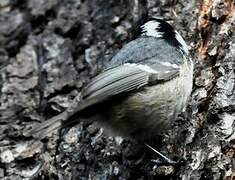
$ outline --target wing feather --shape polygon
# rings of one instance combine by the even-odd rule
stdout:
[[[91,81],[83,90],[81,94],[81,101],[79,104],[77,111],[83,110],[88,107],[111,99],[119,96],[128,92],[134,91],[138,89],[147,85],[151,85],[174,78],[178,73],[178,69],[172,69],[172,67],[163,67],[163,65],[155,66],[154,65],[154,69],[151,69],[147,66],[139,64],[130,64],[128,63],[123,65],[112,68],[105,71],[91,80]],[[169,71],[171,69],[172,71]]]

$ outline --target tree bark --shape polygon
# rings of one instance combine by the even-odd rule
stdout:
[[[4,0],[0,2],[0,129],[0,179],[135,179],[164,179],[203,180],[234,179],[235,135],[235,51],[234,24],[235,17],[234,4],[232,0],[197,0],[186,1],[164,0],[129,0],[125,1],[85,0],[32,0],[16,1]],[[153,16],[162,17],[174,26],[185,39],[190,47],[191,56],[195,63],[194,76],[194,86],[191,99],[186,114],[179,117],[157,145],[157,149],[172,158],[182,158],[186,160],[178,166],[162,165],[156,166],[149,161],[156,157],[154,153],[147,149],[143,149],[134,143],[120,137],[109,137],[94,123],[86,122],[65,128],[43,142],[32,138],[25,137],[23,133],[31,124],[41,122],[66,110],[71,104],[89,78],[95,75],[103,64],[107,61],[126,43],[134,38],[138,27],[146,19]]]

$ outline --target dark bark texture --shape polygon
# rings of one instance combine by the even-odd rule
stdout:
[[[0,179],[8,180],[29,179],[89,179],[93,180],[114,179],[162,179],[205,180],[234,179],[235,173],[235,62],[235,39],[234,34],[235,24],[234,0],[185,0],[181,1],[171,0],[27,0],[0,0],[0,7],[0,153]],[[93,123],[89,122],[80,123],[72,127],[65,128],[42,142],[32,138],[24,137],[23,133],[31,124],[41,122],[66,110],[80,91],[89,78],[96,74],[100,66],[107,61],[126,43],[135,37],[138,27],[146,18],[153,16],[158,16],[162,17],[174,26],[182,35],[190,47],[191,54],[195,63],[194,86],[191,100],[188,106],[187,115],[180,116],[162,139],[160,143],[155,146],[158,150],[172,158],[182,158],[186,160],[180,166],[160,165],[151,164],[150,160],[158,157],[150,150],[140,147],[131,141],[118,137],[109,137]]]

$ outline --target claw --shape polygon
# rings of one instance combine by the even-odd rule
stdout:
[[[156,153],[163,159],[165,163],[172,165],[178,164],[177,163],[177,162],[170,159],[155,149],[149,145],[145,143],[146,146]],[[150,160],[153,162],[158,164],[162,162],[159,160]]]

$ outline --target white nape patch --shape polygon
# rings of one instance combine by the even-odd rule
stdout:
[[[131,63],[127,63],[123,65],[134,67],[136,67],[146,72],[150,73],[154,73],[155,74],[159,73],[159,72],[153,69],[147,65],[137,64]]]
[[[163,65],[169,67],[178,68],[180,67],[176,64],[173,64],[169,62],[158,62],[161,63]]]
[[[182,47],[181,48],[187,55],[189,52],[188,47],[181,35],[176,31],[175,32],[175,36],[176,40],[181,44]]]
[[[153,21],[148,21],[148,22],[141,26],[142,31],[142,35],[157,37],[161,37],[163,36],[163,32],[160,32],[156,30],[159,28],[160,23],[156,21],[151,20]]]

